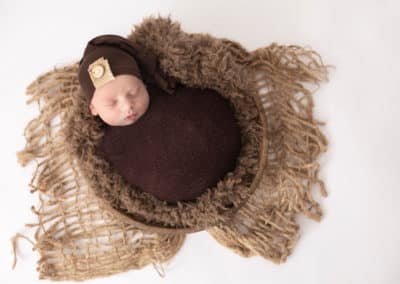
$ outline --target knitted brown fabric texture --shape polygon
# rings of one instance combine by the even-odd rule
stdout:
[[[93,97],[95,89],[88,72],[88,68],[91,63],[100,57],[105,57],[109,62],[112,73],[116,76],[122,74],[130,74],[136,76],[146,84],[155,84],[170,94],[175,87],[176,81],[165,73],[160,67],[157,57],[154,53],[137,43],[118,35],[110,34],[103,34],[95,37],[88,41],[83,53],[82,57],[79,62],[78,79],[83,92],[87,95],[89,100]]]
[[[114,76],[122,74],[129,74],[134,76],[141,80],[142,80],[142,76],[140,71],[138,65],[133,57],[127,53],[117,48],[105,46],[98,47],[93,50],[87,51],[90,45],[86,48],[84,57],[80,60],[80,68],[78,74],[80,85],[86,95],[91,99],[93,96],[95,89],[93,83],[90,78],[88,71],[88,66],[97,59],[101,57],[105,57],[108,61],[111,66],[111,71]]]
[[[146,87],[150,97],[150,105],[145,114],[136,122],[127,126],[106,126],[105,133],[100,145],[101,153],[127,181],[137,186],[142,190],[152,194],[159,199],[171,202],[187,200],[193,200],[204,192],[208,187],[213,187],[230,171],[235,169],[236,160],[240,152],[241,140],[240,130],[228,100],[212,89],[191,88],[180,85],[171,96],[158,87],[151,84]]]

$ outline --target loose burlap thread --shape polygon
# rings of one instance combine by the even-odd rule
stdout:
[[[327,150],[328,141],[319,128],[325,124],[314,119],[312,95],[321,81],[327,81],[327,66],[323,64],[321,57],[311,49],[294,45],[274,44],[248,52],[231,40],[214,38],[206,34],[186,34],[180,30],[180,25],[169,18],[149,17],[130,35],[138,37],[149,31],[187,40],[197,40],[204,45],[201,56],[209,61],[207,72],[216,76],[208,81],[209,86],[185,69],[183,58],[181,66],[171,65],[165,58],[169,53],[186,55],[191,50],[184,50],[184,46],[175,46],[176,50],[159,48],[154,52],[165,57],[160,62],[164,70],[184,83],[195,85],[201,83],[205,87],[215,87],[219,83],[213,80],[229,80],[243,93],[255,91],[262,101],[267,124],[268,141],[267,150],[267,166],[254,193],[229,222],[207,228],[207,232],[221,244],[244,257],[258,255],[276,263],[283,263],[291,253],[300,235],[296,215],[303,214],[316,222],[322,219],[322,210],[312,193],[313,186],[318,186],[322,196],[328,196],[324,183],[318,176],[319,169],[318,156]],[[74,96],[79,90],[77,75],[78,66],[76,62],[70,65],[54,69],[38,77],[27,89],[27,104],[38,103],[40,114],[25,127],[26,146],[18,155],[19,163],[23,166],[34,160],[38,162],[30,184],[32,193],[38,192],[39,206],[32,206],[32,211],[37,217],[37,223],[25,225],[35,229],[33,247],[40,255],[37,268],[40,279],[80,281],[140,268],[152,264],[161,276],[165,276],[164,266],[177,254],[185,239],[186,233],[164,233],[147,231],[129,223],[108,211],[103,201],[94,194],[87,181],[83,176],[79,164],[66,146],[63,130]],[[12,239],[14,251],[14,268],[16,261],[17,239],[25,236],[17,233]],[[208,68],[214,64],[218,69]]]

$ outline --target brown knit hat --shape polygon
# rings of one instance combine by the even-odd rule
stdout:
[[[107,35],[98,36],[89,41],[86,47],[82,58],[79,63],[79,73],[78,75],[79,81],[84,93],[91,99],[94,93],[95,89],[100,87],[111,80],[114,80],[116,75],[125,74],[131,74],[142,80],[142,75],[137,62],[134,56],[134,49],[129,40],[117,35]]]
[[[83,56],[79,63],[79,67],[78,76],[81,87],[91,101],[96,87],[95,84],[99,86],[108,81],[114,76],[122,74],[131,74],[139,78],[146,84],[155,84],[169,94],[173,94],[176,88],[179,83],[172,77],[166,74],[162,69],[159,64],[157,56],[149,48],[145,48],[141,45],[132,39],[128,39],[118,35],[108,34],[104,34],[91,39],[86,46]],[[89,69],[91,65],[94,69],[91,75]]]

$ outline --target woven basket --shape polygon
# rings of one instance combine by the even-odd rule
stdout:
[[[65,136],[71,152],[79,161],[83,173],[95,194],[103,200],[103,207],[125,221],[147,231],[186,233],[200,231],[229,221],[255,190],[259,184],[261,175],[265,171],[267,156],[267,132],[265,112],[254,84],[254,74],[248,66],[251,62],[248,52],[238,44],[227,45],[227,41],[179,31],[178,41],[173,31],[160,31],[158,26],[149,26],[144,22],[127,38],[151,49],[162,61],[164,72],[186,85],[200,88],[205,86],[216,90],[231,103],[241,131],[242,139],[242,149],[237,159],[235,170],[228,173],[212,188],[208,189],[194,201],[179,201],[174,204],[159,200],[149,194],[138,189],[136,185],[126,183],[116,171],[95,150],[104,133],[101,120],[87,113],[88,101],[82,90],[75,93],[73,107],[70,112],[65,130]],[[190,52],[191,45],[203,54],[196,60],[186,61],[184,71],[176,71],[176,66],[185,61],[185,52]],[[242,60],[238,57],[232,57],[222,64],[223,57],[214,56],[212,60],[208,59],[208,55],[213,55],[217,46],[221,55],[241,53],[243,58],[247,55],[248,60]],[[190,78],[184,77],[188,69],[197,70]],[[175,50],[185,42],[184,49]]]

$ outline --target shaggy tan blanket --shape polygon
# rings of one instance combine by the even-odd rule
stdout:
[[[322,210],[312,194],[312,187],[318,186],[323,197],[327,195],[323,181],[318,178],[319,164],[317,160],[320,153],[326,151],[328,142],[318,127],[324,124],[314,119],[312,94],[323,80],[327,80],[327,67],[316,52],[310,49],[293,45],[286,46],[273,43],[268,46],[249,52],[236,42],[202,33],[192,34],[182,31],[179,23],[168,17],[150,16],[134,27],[127,38],[136,41],[157,54],[162,69],[185,85],[215,89],[233,103],[245,143],[234,172],[227,175],[213,189],[206,192],[195,202],[180,202],[176,205],[170,205],[142,192],[134,191],[134,186],[125,184],[106,162],[96,155],[94,149],[103,134],[99,126],[84,109],[83,97],[77,77],[78,62],[52,70],[39,77],[27,87],[28,103],[37,102],[40,110],[39,116],[29,122],[25,130],[26,147],[17,154],[22,167],[34,160],[38,163],[31,182],[32,192],[38,192],[39,206],[31,208],[38,218],[38,223],[26,225],[36,229],[32,244],[40,254],[38,265],[39,277],[54,280],[83,280],[143,267],[150,264],[164,277],[163,263],[167,263],[180,249],[187,233],[205,230],[220,243],[244,257],[259,255],[276,263],[283,263],[292,251],[299,237],[299,226],[295,219],[299,212],[316,221],[321,221]],[[17,239],[25,236],[17,233],[12,239],[15,255]]]

